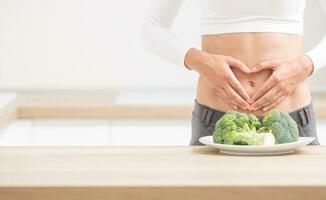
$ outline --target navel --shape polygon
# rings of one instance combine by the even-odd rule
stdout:
[[[249,85],[250,87],[254,87],[255,83],[254,85],[254,81],[250,80],[249,81]]]

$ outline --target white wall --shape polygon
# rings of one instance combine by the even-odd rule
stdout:
[[[146,52],[142,47],[139,40],[139,28],[147,3],[152,0],[35,0],[31,1],[23,0],[0,0],[0,89],[119,89],[124,88],[133,89],[138,88],[147,89],[156,88],[191,89],[195,87],[196,74],[181,67],[169,64]],[[199,47],[199,15],[196,0],[190,0],[185,5],[176,22],[175,31],[184,36],[195,45]],[[315,0],[308,0],[307,24],[306,38],[307,48],[311,47],[320,37],[325,29],[324,22],[320,20],[322,16]],[[312,82],[319,83],[319,79]]]
[[[326,16],[322,9],[320,5],[319,0],[307,0],[307,6],[305,16],[305,26],[304,35],[305,47],[307,50],[312,48],[315,44],[319,42],[321,38],[326,32]],[[326,91],[326,81],[324,77],[326,76],[326,69],[322,69],[324,70],[321,70],[310,78],[311,86],[312,89],[318,91]]]

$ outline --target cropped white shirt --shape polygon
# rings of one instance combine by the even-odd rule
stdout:
[[[303,18],[305,7],[305,0],[199,0],[201,8],[201,34],[204,35],[229,33],[244,32],[278,32],[290,34],[303,35]],[[192,46],[179,38],[171,31],[171,27],[176,16],[184,0],[153,0],[152,4],[149,9],[144,21],[142,29],[142,39],[146,48],[167,60],[178,65],[184,65],[184,59],[187,52]],[[321,42],[315,47],[306,53],[311,59],[314,65],[314,72],[326,65],[326,35]],[[322,6],[326,11],[326,0],[320,0]]]

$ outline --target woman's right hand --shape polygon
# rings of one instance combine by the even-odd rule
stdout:
[[[185,58],[185,65],[190,69],[197,71],[202,76],[204,80],[207,84],[217,95],[223,99],[223,101],[232,107],[236,110],[240,108],[244,110],[249,110],[250,106],[250,98],[249,96],[236,77],[230,67],[236,68],[246,73],[250,73],[249,68],[242,62],[232,57],[228,56],[212,54],[208,53],[192,48],[188,52]]]

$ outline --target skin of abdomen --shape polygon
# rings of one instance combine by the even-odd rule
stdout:
[[[208,35],[202,36],[202,50],[209,53],[231,56],[245,63],[250,68],[259,65],[259,62],[277,59],[286,59],[295,58],[303,55],[303,50],[302,37],[298,35],[293,35],[281,33],[230,33],[232,34]],[[297,88],[276,107],[281,110],[287,112],[293,111],[310,103],[311,99],[309,88],[307,81],[303,81]],[[247,74],[237,69],[232,69],[235,75],[249,95],[251,97],[266,81],[272,75],[272,70],[265,70],[260,72]],[[222,111],[229,111],[234,109],[228,105],[213,91],[209,88],[201,76],[200,76],[198,81],[197,94],[197,101],[212,108]],[[255,114],[259,116],[264,116],[267,112],[263,112],[260,110],[252,112],[245,110],[237,110],[240,111]]]

